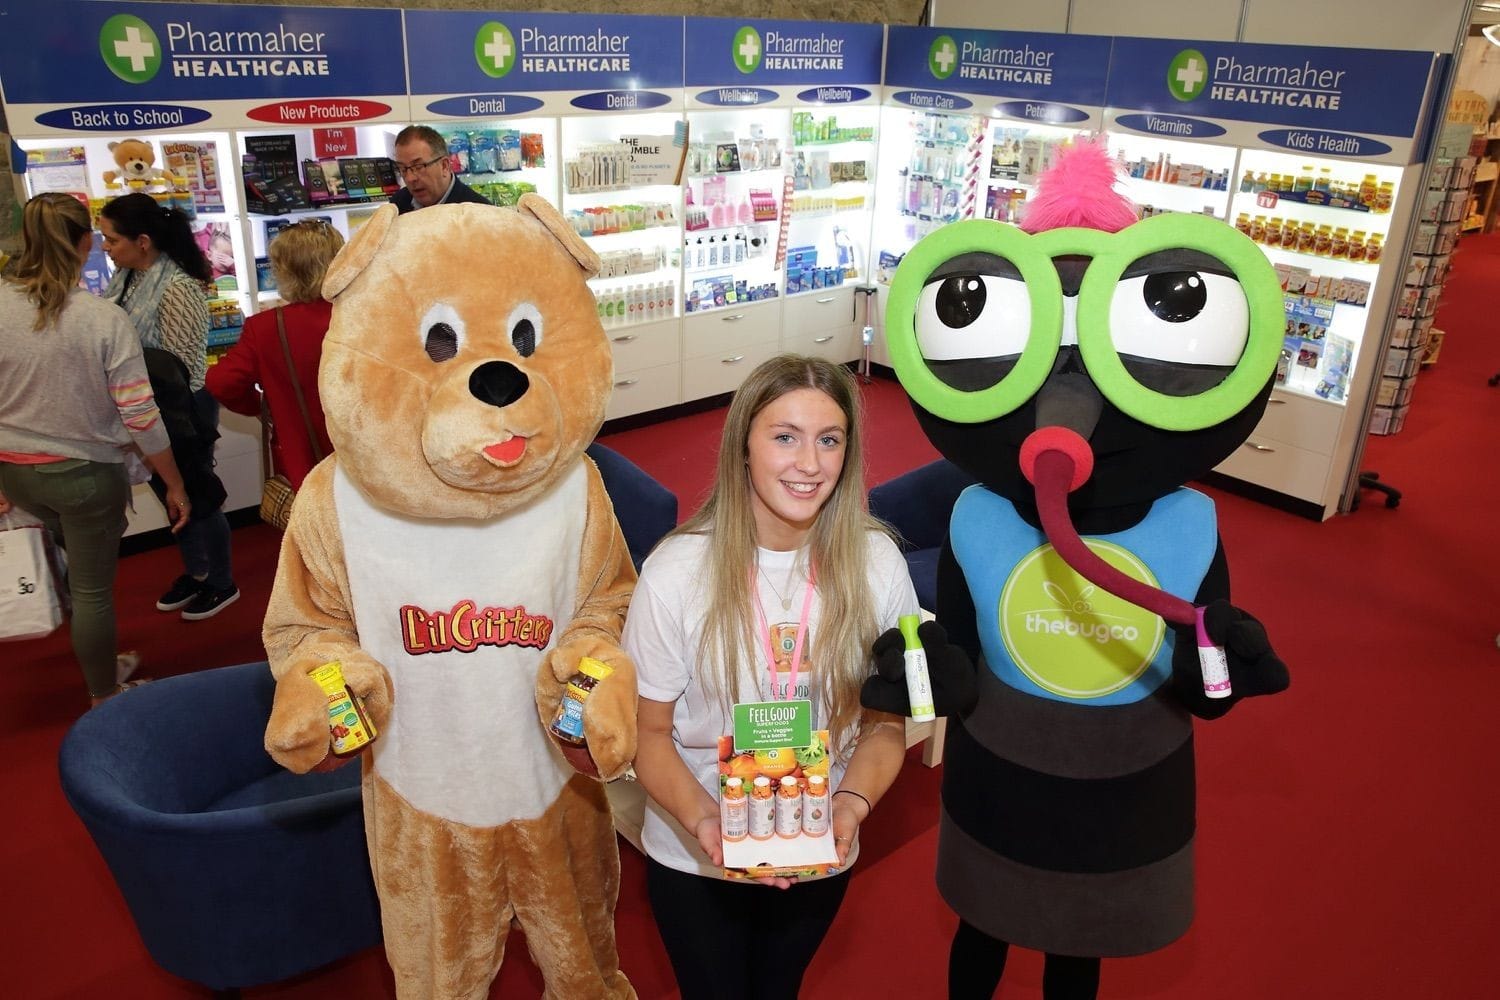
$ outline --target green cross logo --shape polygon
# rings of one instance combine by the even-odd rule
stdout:
[[[475,57],[479,67],[488,77],[501,78],[508,74],[515,65],[518,53],[512,32],[504,25],[494,20],[484,24],[476,34],[474,48]]]
[[[744,25],[736,32],[732,44],[732,60],[737,69],[744,74],[753,73],[761,64],[763,49],[760,33],[753,27]]]
[[[139,84],[151,80],[159,71],[162,60],[162,50],[157,35],[147,23],[134,15],[120,14],[109,18],[100,29],[99,40],[100,53],[106,65],[115,76],[128,83]]]
[[[1207,72],[1208,62],[1199,50],[1187,49],[1178,53],[1169,66],[1167,74],[1167,85],[1172,96],[1180,101],[1190,101],[1200,97],[1208,78]]]
[[[929,50],[928,63],[931,74],[938,80],[945,80],[956,70],[958,63],[958,47],[950,35],[940,35],[933,41]]]

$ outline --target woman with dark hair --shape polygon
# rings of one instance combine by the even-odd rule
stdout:
[[[111,200],[102,209],[99,224],[106,252],[117,267],[104,296],[126,310],[145,348],[165,351],[182,364],[183,372],[165,358],[146,355],[163,408],[178,393],[168,392],[163,380],[186,384],[192,399],[180,412],[163,412],[173,436],[173,447],[194,507],[194,516],[177,538],[186,571],[155,604],[162,611],[180,610],[183,620],[208,619],[239,598],[239,592],[232,579],[229,526],[222,509],[226,491],[213,470],[213,441],[217,436],[218,404],[204,388],[207,332],[211,323],[204,289],[211,276],[210,267],[192,233],[188,217],[179,210],[164,207],[148,194],[134,193]],[[162,496],[162,483],[153,477],[153,489]]]
[[[132,653],[117,656],[112,594],[130,489],[124,463],[126,450],[135,446],[164,483],[167,514],[175,532],[186,524],[192,511],[142,361],[142,348],[123,311],[79,289],[79,277],[94,243],[88,212],[78,200],[57,192],[34,197],[23,209],[23,246],[13,281],[0,282],[0,446],[0,513],[8,512],[12,503],[39,517],[68,552],[72,645],[95,705],[134,684],[127,679],[139,660]]]

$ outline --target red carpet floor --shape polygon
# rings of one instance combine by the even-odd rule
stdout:
[[[1238,602],[1262,618],[1293,673],[1293,689],[1278,698],[1244,704],[1224,720],[1198,727],[1200,797],[1198,916],[1188,936],[1154,955],[1105,963],[1102,997],[1127,1000],[1264,1000],[1268,998],[1455,1000],[1495,995],[1488,950],[1500,925],[1500,878],[1492,856],[1500,831],[1493,735],[1500,696],[1500,532],[1495,525],[1500,392],[1484,383],[1500,366],[1494,297],[1500,289],[1500,236],[1465,238],[1437,321],[1449,334],[1438,363],[1420,376],[1411,415],[1401,435],[1370,439],[1364,464],[1407,492],[1397,511],[1368,494],[1363,510],[1319,524],[1215,490]],[[202,992],[157,969],[146,954],[107,870],[57,788],[56,749],[85,699],[63,632],[43,641],[0,645],[0,794],[8,820],[0,829],[0,997],[188,999]],[[806,980],[805,996],[940,997],[953,918],[932,887],[938,775],[913,759],[867,827],[867,846],[844,907]],[[258,630],[275,564],[276,532],[256,525],[233,535],[242,601],[212,621],[190,624],[152,610],[152,601],[178,571],[175,551],[156,550],[125,559],[117,588],[122,644],[142,649],[153,677],[261,658]],[[711,413],[612,435],[607,440],[677,492],[690,510],[709,481],[721,414]],[[644,999],[673,998],[672,977],[646,905],[640,858],[626,845],[617,920],[622,964]],[[871,385],[867,459],[873,484],[933,457],[894,384]],[[394,995],[378,948],[301,980],[246,992],[264,1000]],[[515,940],[492,997],[539,997],[540,979]],[[996,997],[1012,1000],[1040,998],[1040,957],[1018,951]]]

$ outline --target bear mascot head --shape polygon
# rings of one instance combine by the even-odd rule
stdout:
[[[468,996],[491,982],[512,923],[520,924],[554,996],[633,996],[615,956],[612,912],[618,884],[618,858],[609,807],[599,780],[623,773],[635,751],[635,674],[617,641],[636,573],[598,472],[584,453],[602,422],[612,382],[612,359],[587,282],[599,260],[545,199],[526,194],[515,209],[469,204],[436,206],[400,216],[387,204],[358,230],[328,269],[323,295],[334,303],[318,382],[334,453],[310,473],[295,501],[265,626],[265,642],[278,686],[265,744],[275,758],[294,771],[331,765],[327,700],[307,672],[333,659],[378,732],[362,759],[367,833],[389,956],[402,997]],[[583,657],[599,660],[613,671],[590,692],[583,711],[584,747],[556,739],[548,728]]]

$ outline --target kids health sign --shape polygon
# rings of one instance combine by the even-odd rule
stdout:
[[[409,120],[400,12],[395,10],[223,5],[4,0],[0,4],[0,80],[12,132],[21,137],[84,133],[159,132],[186,129],[219,129],[276,125],[316,127],[355,123]]]

